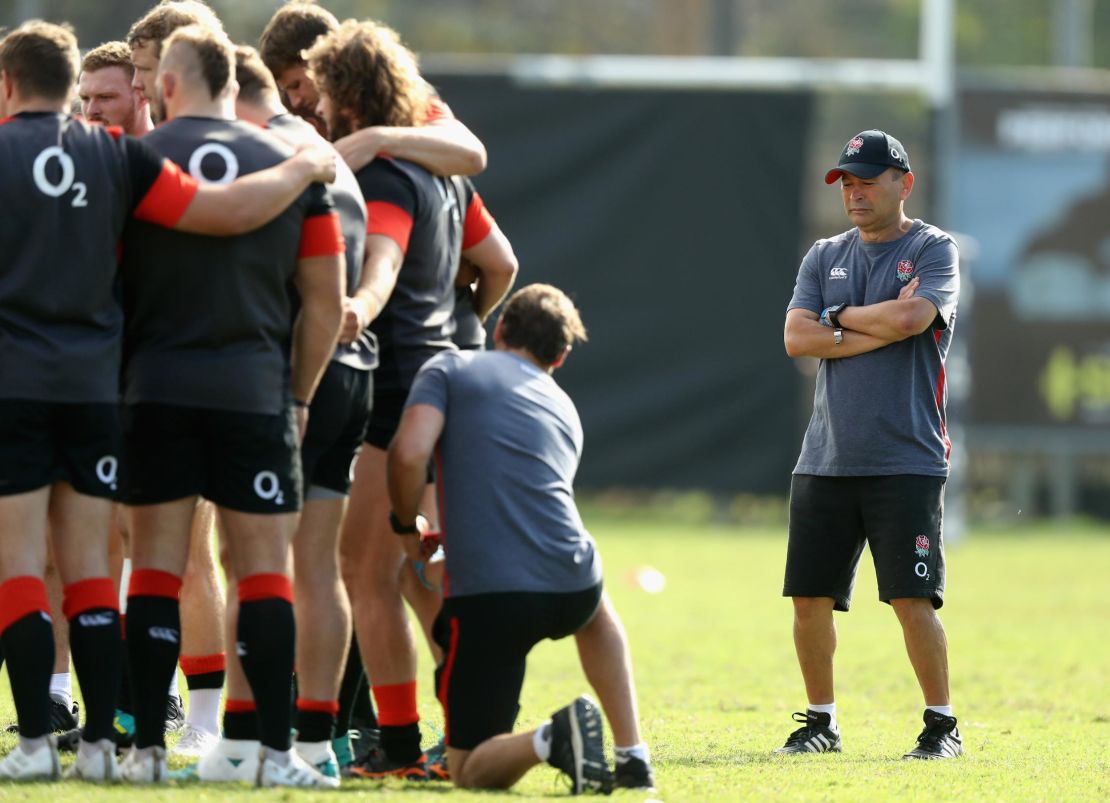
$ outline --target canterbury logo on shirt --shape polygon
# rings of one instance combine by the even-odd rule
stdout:
[[[829,275],[829,279],[848,279],[848,272],[847,268],[836,266],[831,268]]]

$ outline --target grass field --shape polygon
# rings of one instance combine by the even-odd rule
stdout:
[[[877,601],[869,556],[862,562],[852,613],[839,616],[838,707],[844,754],[783,758],[770,755],[794,726],[789,714],[805,705],[791,640],[791,606],[780,595],[785,541],[784,530],[684,525],[653,517],[634,518],[594,512],[586,515],[604,556],[608,587],[628,629],[634,652],[644,729],[653,751],[661,800],[952,800],[1089,801],[1110,799],[1110,583],[1110,529],[1084,525],[976,531],[948,551],[948,601],[942,613],[950,640],[953,698],[968,753],[961,760],[931,763],[898,761],[920,731],[921,702],[893,613]],[[339,793],[268,792],[190,784],[147,790],[74,784],[0,786],[0,800],[52,800],[79,803],[136,798],[161,801],[304,800],[363,792],[407,800],[443,800],[449,787],[348,782]],[[541,644],[532,654],[519,726],[529,727],[585,689],[571,641]],[[554,770],[540,766],[510,794],[521,799],[565,794]],[[662,593],[648,594],[630,581],[632,571],[643,564],[659,568],[668,580]],[[427,660],[420,673],[424,713],[433,726],[442,720],[430,696]],[[15,718],[9,695],[0,687],[0,722]],[[450,792],[452,799],[498,799],[489,795]],[[640,801],[648,796],[621,791],[615,799]],[[0,736],[0,750],[11,749],[14,737]]]

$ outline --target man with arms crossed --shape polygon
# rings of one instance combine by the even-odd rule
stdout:
[[[866,541],[874,558],[880,599],[891,605],[901,625],[909,657],[925,699],[924,729],[906,759],[933,759],[960,756],[963,747],[950,704],[946,636],[936,610],[943,604],[945,579],[942,533],[943,488],[949,469],[950,446],[945,425],[946,390],[944,360],[952,340],[959,290],[958,252],[952,238],[938,228],[906,216],[903,206],[916,182],[901,142],[882,131],[868,130],[849,140],[836,167],[826,173],[826,183],[840,182],[844,207],[854,229],[816,243],[803,260],[786,317],[784,339],[788,355],[820,358],[812,417],[792,479],[788,551],[783,595],[793,597],[795,645],[809,703],[807,711],[793,716],[801,725],[776,753],[839,752],[841,747],[833,687],[834,610],[848,611],[856,568]]]
[[[264,224],[301,193],[311,179],[332,177],[331,159],[309,152],[274,169],[222,187],[202,187],[140,142],[114,130],[76,122],[66,115],[79,61],[76,39],[67,28],[34,20],[11,32],[0,45],[0,78],[7,117],[0,129],[6,177],[0,184],[10,195],[0,227],[6,278],[0,298],[0,374],[4,375],[0,440],[8,451],[0,462],[0,634],[19,720],[20,744],[0,762],[0,777],[15,779],[54,778],[58,773],[57,755],[49,733],[49,679],[54,657],[48,604],[42,579],[48,528],[64,587],[64,612],[70,623],[70,647],[88,711],[73,774],[89,780],[108,780],[117,774],[111,734],[121,655],[117,596],[109,575],[107,542],[112,498],[117,494],[118,398],[122,313],[115,294],[117,245],[128,216],[197,233],[236,234]]]
[[[573,483],[584,440],[575,405],[550,375],[563,364],[574,342],[585,339],[585,330],[573,303],[555,287],[537,284],[522,288],[508,300],[494,332],[495,351],[448,352],[428,360],[415,379],[399,429],[389,449],[390,522],[411,558],[421,554],[418,514],[427,462],[436,455],[443,502],[443,533],[448,584],[435,632],[446,656],[437,670],[437,692],[445,713],[448,765],[455,785],[470,788],[508,788],[535,764],[545,761],[570,775],[573,792],[611,790],[613,782],[603,750],[601,715],[590,698],[580,697],[535,731],[510,736],[518,711],[527,655],[538,641],[574,635],[585,674],[598,695],[615,734],[618,787],[651,788],[654,782],[647,747],[640,738],[630,656],[623,628],[602,588],[600,558],[573,500]]]
[[[123,294],[126,315],[123,426],[123,497],[129,508],[134,566],[129,590],[128,647],[136,709],[136,741],[120,772],[131,781],[158,782],[165,778],[164,741],[158,703],[178,658],[179,612],[177,598],[188,549],[190,524],[198,495],[216,503],[238,586],[237,652],[251,688],[264,756],[257,776],[260,785],[321,786],[325,781],[290,749],[290,701],[294,640],[292,587],[286,559],[302,496],[298,442],[318,379],[333,349],[341,315],[343,246],[338,221],[324,187],[316,186],[305,193],[276,220],[254,233],[222,242],[204,238],[176,236],[150,226],[132,225],[124,245]],[[234,121],[234,52],[225,36],[204,26],[179,28],[165,41],[157,80],[168,121],[144,140],[204,181],[218,183],[280,163],[290,150],[257,127]],[[302,302],[295,325],[286,287],[294,281]]]

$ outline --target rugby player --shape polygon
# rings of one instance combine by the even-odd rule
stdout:
[[[64,615],[69,619],[71,652],[88,711],[73,774],[87,779],[110,779],[117,771],[111,734],[121,655],[116,589],[109,576],[107,540],[112,498],[117,492],[118,397],[122,315],[115,293],[117,245],[127,217],[222,236],[252,230],[279,214],[313,181],[334,176],[333,157],[319,150],[307,150],[271,170],[222,186],[202,186],[142,144],[119,131],[74,121],[67,115],[80,61],[76,40],[69,28],[33,20],[10,32],[0,45],[0,79],[7,117],[0,129],[7,211],[0,224],[6,281],[0,293],[0,330],[8,333],[0,357],[3,454],[0,458],[0,634],[19,720],[20,744],[0,761],[0,778],[56,778],[59,770],[56,750],[49,738],[49,678],[54,659],[49,610],[42,580],[48,531],[64,587]]]
[[[135,225],[127,230],[122,271],[125,314],[123,497],[129,508],[134,564],[129,593],[128,647],[136,709],[136,742],[120,770],[125,779],[155,783],[165,778],[164,734],[156,703],[177,662],[179,621],[178,598],[196,497],[203,496],[216,504],[238,590],[236,649],[251,689],[263,754],[257,777],[258,785],[319,786],[328,781],[295,754],[290,743],[294,624],[287,554],[302,500],[298,442],[303,433],[310,403],[339,331],[344,281],[342,266],[343,241],[329,193],[317,186],[262,230],[227,241],[177,235],[151,226]],[[226,35],[196,24],[175,30],[164,43],[156,84],[168,120],[145,140],[207,182],[222,183],[280,162],[291,150],[262,130],[234,120],[234,51]],[[302,305],[294,323],[286,285],[295,283]]]

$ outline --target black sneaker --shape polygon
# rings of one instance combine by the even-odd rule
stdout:
[[[64,752],[75,753],[78,748],[81,736],[81,729],[76,727],[57,736],[56,745],[59,752]]]
[[[596,704],[588,696],[580,696],[575,701],[553,714],[550,727],[551,749],[548,763],[565,773],[571,780],[571,794],[579,794],[585,791],[612,793],[614,778],[606,760],[603,743],[603,724],[601,714]]]
[[[425,781],[439,779],[429,774],[425,755],[421,754],[416,761],[404,764],[395,762],[387,756],[384,750],[379,747],[374,747],[364,759],[349,766],[346,771],[349,776],[380,780],[390,778],[394,778],[410,781]]]
[[[823,712],[808,711],[804,713],[796,711],[792,716],[795,722],[804,723],[802,727],[791,733],[783,746],[773,751],[778,754],[841,752],[841,739],[838,730],[831,727],[831,714]]]
[[[652,791],[655,787],[655,781],[652,767],[647,762],[635,757],[628,757],[622,761],[619,757],[615,764],[615,785],[619,788],[632,789],[644,791]]]
[[[957,718],[926,709],[923,716],[925,727],[918,738],[916,747],[902,757],[906,760],[920,759],[929,760],[955,758],[963,754],[962,740],[957,727]]]
[[[183,708],[183,702],[181,697],[170,695],[167,700],[165,727],[166,734],[178,731],[184,727],[185,721],[185,714]]]
[[[50,699],[51,706],[50,711],[50,725],[53,732],[58,733],[63,733],[72,729],[78,727],[79,709],[79,704],[75,700],[68,707],[65,701],[51,694]]]
[[[351,728],[349,732],[352,742],[352,750],[354,758],[354,763],[362,763],[373,749],[380,746],[380,730],[358,725]]]

